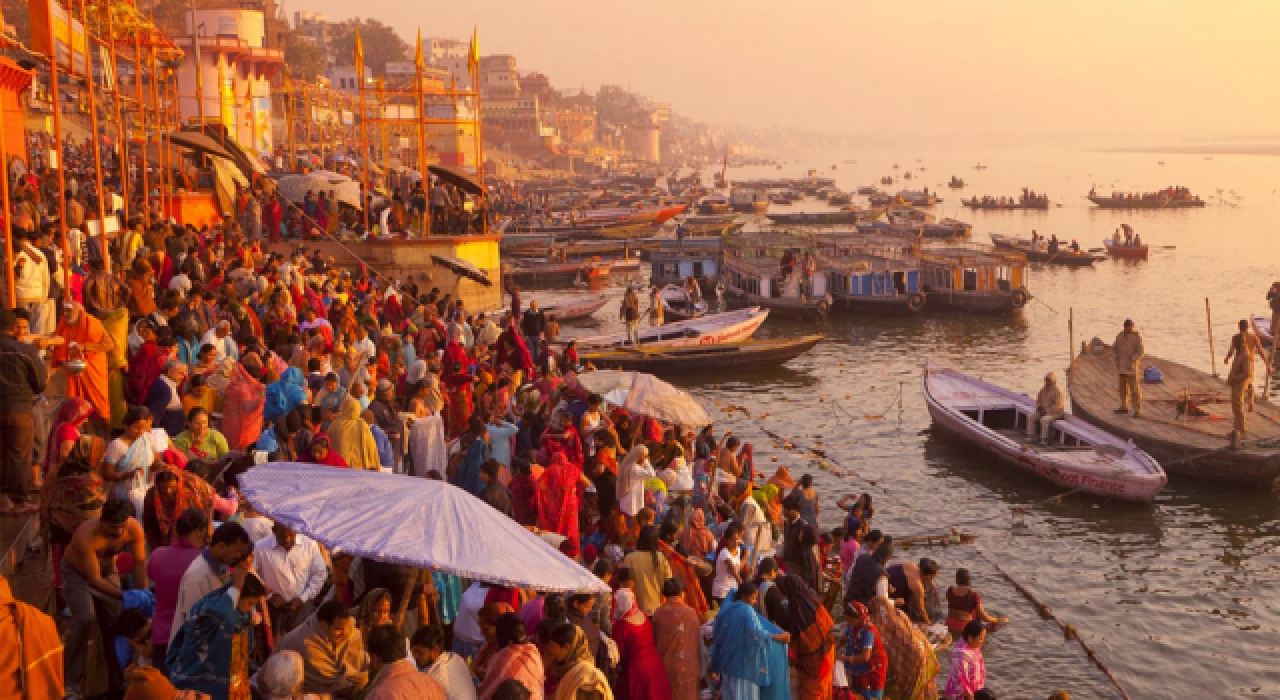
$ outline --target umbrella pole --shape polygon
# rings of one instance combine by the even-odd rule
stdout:
[[[423,570],[415,567],[406,581],[405,586],[400,599],[399,605],[395,613],[393,618],[397,623],[403,629],[404,616],[407,609],[410,597],[418,586],[419,581],[422,576]]]

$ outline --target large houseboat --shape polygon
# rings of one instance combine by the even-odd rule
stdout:
[[[818,268],[807,281],[803,272],[807,257],[813,256],[813,244],[810,238],[784,233],[754,233],[736,235],[724,238],[721,277],[726,299],[733,305],[762,307],[770,310],[775,316],[792,317],[824,316],[831,308],[832,298],[827,289],[827,274]]]
[[[917,250],[923,273],[922,289],[927,295],[930,307],[972,312],[998,313],[1014,311],[1026,305],[1031,298],[1028,290],[1029,268],[1025,256],[1017,253],[1001,251],[992,246],[974,242],[923,242]]]
[[[867,236],[856,234],[817,235],[814,240],[819,270],[825,274],[828,290],[836,310],[885,313],[914,313],[924,309],[927,299],[921,288],[921,270],[919,261],[909,257],[906,251],[889,251]]]
[[[697,280],[701,289],[703,298],[713,299],[715,288],[719,280],[721,251],[719,246],[699,246],[678,250],[655,250],[648,254],[651,270],[651,285],[660,288],[669,285],[683,286],[687,278],[692,277]]]

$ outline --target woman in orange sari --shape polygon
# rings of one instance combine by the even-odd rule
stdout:
[[[115,348],[115,342],[97,319],[86,313],[80,303],[72,302],[57,327],[57,334],[66,340],[66,344],[53,347],[52,353],[53,366],[57,368],[80,356],[80,352],[69,353],[73,344],[82,352],[86,367],[79,373],[68,372],[67,396],[83,398],[88,401],[102,420],[109,425],[111,418],[107,370],[107,354]]]
[[[224,393],[223,407],[222,432],[231,450],[244,450],[258,439],[262,429],[266,386],[255,378],[246,368],[251,368],[260,373],[263,366],[255,353],[249,353],[232,369],[230,381]]]

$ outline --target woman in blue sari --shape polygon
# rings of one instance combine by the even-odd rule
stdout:
[[[193,605],[185,622],[169,645],[165,658],[170,680],[178,689],[196,691],[207,694],[213,700],[248,700],[251,696],[249,680],[249,660],[252,649],[253,611],[267,594],[266,588],[257,576],[240,567],[233,567],[232,582],[207,594]]]
[[[790,636],[775,625],[759,615],[755,607],[759,595],[756,586],[750,582],[746,582],[727,598],[714,619],[712,648],[709,670],[721,678],[721,700],[791,700],[787,648]]]
[[[296,367],[290,367],[281,375],[279,380],[266,386],[263,418],[267,423],[272,423],[278,418],[288,413],[306,400],[305,379],[302,370]]]

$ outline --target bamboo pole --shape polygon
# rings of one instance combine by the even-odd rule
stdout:
[[[1209,348],[1211,359],[1211,374],[1215,377],[1219,376],[1217,371],[1212,328],[1210,302],[1209,298],[1206,297],[1205,300],[1207,325],[1208,331]]]
[[[114,83],[111,87],[117,130],[117,145],[119,153],[119,175],[122,200],[122,211],[124,219],[121,223],[121,228],[128,227],[129,218],[128,149],[122,111],[118,75],[118,67],[112,16],[109,5],[105,10],[107,31],[107,42],[109,58],[111,65],[111,75]],[[111,273],[112,268],[112,258],[104,247],[105,272]]]
[[[101,148],[95,89],[92,66],[92,56],[86,56],[87,66],[86,84],[92,132],[91,139],[97,191],[97,206],[101,247],[104,257],[109,257],[109,247],[105,224],[105,192],[101,158]],[[89,0],[81,0],[81,22],[88,36],[89,26],[87,8]],[[88,240],[87,226],[85,226],[84,239]],[[93,47],[92,41],[87,41],[87,48]],[[87,267],[88,261],[83,261]]]
[[[160,188],[163,218],[171,215],[172,210],[167,183],[168,177],[168,146],[167,119],[161,118],[164,113],[160,106],[158,78],[157,53],[155,47],[150,46],[150,62],[151,76],[150,85],[157,126],[160,131],[160,138],[158,142],[158,158],[161,169],[157,184]]]
[[[1072,306],[1069,310],[1068,322],[1069,342],[1069,364],[1068,371],[1074,368],[1075,353],[1074,338],[1074,311]]]
[[[142,88],[142,74],[143,66],[140,34],[135,34],[134,39],[135,93],[138,109],[141,119],[141,129],[142,139],[140,152],[141,156],[139,170],[142,194],[142,205],[143,209],[142,218],[144,226],[151,226],[150,185],[147,170],[148,166],[147,149],[149,145],[148,122],[148,116]]]
[[[66,166],[62,151],[62,134],[61,111],[57,59],[53,24],[51,20],[48,24],[48,45],[51,51],[49,56],[50,80],[54,126],[53,147],[57,163],[56,173],[58,210],[59,214],[58,229],[62,234],[62,242],[65,271],[71,263],[71,259],[66,224],[65,170]],[[70,283],[63,285],[65,299],[70,299]],[[7,171],[3,176],[8,177]]]
[[[7,300],[10,308],[16,308],[16,297],[14,273],[14,250],[13,246],[12,211],[10,204],[9,179],[9,162],[7,156],[7,147],[5,141],[5,125],[4,110],[0,107],[0,165],[4,170],[0,175],[0,203],[3,207],[2,213],[4,231],[5,259],[5,276]]]

